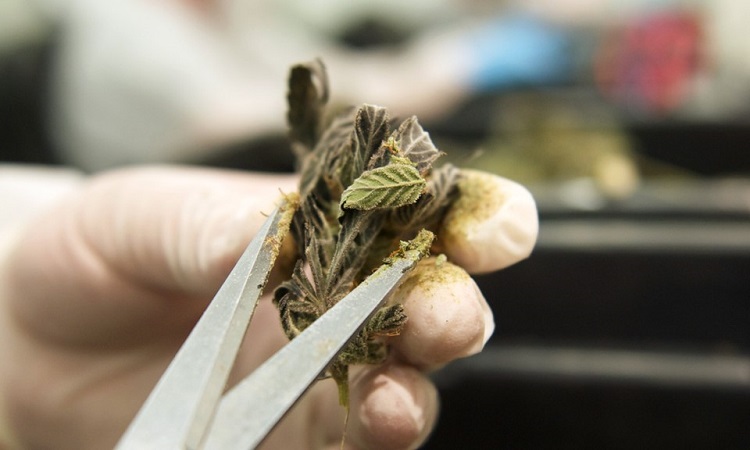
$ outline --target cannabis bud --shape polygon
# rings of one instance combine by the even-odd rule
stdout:
[[[390,254],[405,245],[402,241],[413,240],[412,245],[431,246],[432,234],[420,230],[436,230],[453,198],[459,170],[447,164],[437,169],[431,168],[440,154],[414,116],[398,124],[391,120],[385,108],[369,105],[344,110],[327,122],[328,81],[323,63],[318,60],[293,67],[289,77],[288,118],[291,138],[301,176],[299,191],[301,204],[292,221],[291,233],[298,246],[299,259],[290,278],[277,288],[274,297],[286,335],[292,339],[345,296],[388,258]],[[385,360],[387,349],[382,338],[399,334],[407,318],[401,304],[387,304],[380,308],[331,365],[327,373],[337,382],[341,404],[348,405],[348,365],[364,363],[375,364]]]

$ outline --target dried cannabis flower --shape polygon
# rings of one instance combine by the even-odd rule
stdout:
[[[294,216],[291,229],[300,257],[290,278],[275,291],[275,299],[286,335],[292,339],[346,295],[402,245],[401,241],[430,235],[430,241],[415,244],[430,246],[431,233],[419,233],[423,228],[435,231],[454,196],[458,170],[449,164],[433,171],[432,166],[440,154],[415,117],[404,120],[393,132],[391,120],[385,108],[369,105],[346,110],[325,124],[325,109],[328,98],[328,82],[324,66],[320,61],[294,66],[289,77],[288,118],[292,142],[301,174],[300,190],[301,206]],[[338,385],[340,403],[348,406],[348,365],[364,363],[375,364],[385,360],[387,349],[381,337],[399,334],[407,318],[401,304],[389,304],[380,308],[331,365],[327,371]]]

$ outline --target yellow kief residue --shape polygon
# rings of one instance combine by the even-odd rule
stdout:
[[[460,267],[447,261],[444,257],[439,257],[435,258],[431,258],[420,261],[417,267],[411,273],[406,276],[397,289],[397,294],[392,297],[405,298],[414,289],[418,287],[428,294],[432,293],[434,289],[442,289],[446,286],[458,282],[464,281],[467,276],[466,272]]]
[[[461,178],[458,183],[459,196],[446,215],[440,237],[445,241],[451,241],[460,233],[464,238],[468,231],[476,224],[485,221],[497,212],[505,199],[503,194],[498,188],[495,177],[489,174],[463,169]]]
[[[268,236],[265,241],[267,247],[274,255],[278,255],[282,245],[282,243],[287,235],[295,212],[299,206],[299,196],[296,192],[289,194],[283,194],[283,202],[279,213],[281,216],[278,223],[276,232]]]
[[[293,218],[294,214],[299,207],[300,203],[300,195],[295,192],[290,193],[282,193],[283,199],[282,212],[283,216],[280,222],[280,227],[289,228]]]
[[[286,194],[282,192],[281,216],[277,226],[277,231],[266,238],[265,242],[265,246],[269,252],[273,255],[276,260],[276,266],[284,268],[283,270],[291,269],[297,257],[296,250],[292,237],[289,232],[291,222],[300,202],[299,194],[295,193]]]

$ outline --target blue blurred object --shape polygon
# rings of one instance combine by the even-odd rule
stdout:
[[[472,87],[479,90],[490,90],[506,88],[519,85],[536,85],[558,83],[567,79],[572,68],[570,38],[564,30],[539,20],[527,14],[514,14],[494,21],[477,30],[469,39],[469,50],[476,65],[471,79]]]

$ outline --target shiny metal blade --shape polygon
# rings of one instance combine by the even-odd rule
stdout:
[[[412,269],[421,256],[413,250],[378,270],[260,367],[224,396],[207,439],[205,449],[212,450],[252,449],[259,445],[276,424],[327,367],[331,361],[376,310],[405,274]]]
[[[237,353],[257,303],[280,248],[281,243],[288,230],[295,206],[285,199],[284,203],[272,213],[249,245],[173,360],[116,447],[119,450],[140,450],[155,449],[164,450],[198,448],[210,423]]]

